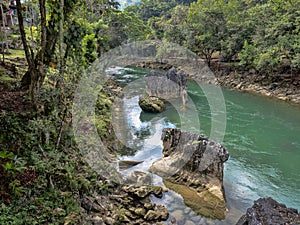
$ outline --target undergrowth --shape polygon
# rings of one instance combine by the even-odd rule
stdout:
[[[107,186],[103,177],[90,168],[77,148],[72,134],[71,119],[71,98],[63,96],[57,88],[53,89],[47,87],[40,95],[40,105],[35,112],[8,113],[2,111],[0,118],[0,224],[75,224],[80,224],[83,219],[82,209],[80,205],[82,196],[98,193],[107,193]],[[107,139],[111,131],[109,109],[114,98],[109,91],[102,91],[97,103],[98,119],[98,133]]]

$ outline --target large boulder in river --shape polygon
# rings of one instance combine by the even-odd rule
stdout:
[[[159,161],[153,163],[149,170],[152,172],[157,174],[164,178],[164,182],[166,186],[182,195],[186,204],[191,207],[194,211],[204,216],[219,219],[225,218],[226,204],[223,187],[223,163],[228,160],[229,155],[226,149],[218,143],[211,141],[206,137],[202,135],[188,132],[181,131],[180,129],[175,129],[165,128],[162,133],[163,147],[163,158]]]
[[[254,200],[254,205],[250,208],[248,208],[246,214],[242,216],[239,220],[236,225],[293,225],[300,224],[300,215],[297,209],[287,208],[286,205],[279,203],[273,199],[269,197],[270,198],[261,198],[255,201]]]
[[[147,96],[145,97],[140,97],[139,101],[139,105],[143,111],[153,113],[159,113],[165,110],[165,105],[164,100],[154,96]]]
[[[186,86],[187,78],[186,74],[182,71],[177,72],[175,68],[173,67],[165,74],[153,70],[145,76],[146,87],[146,91],[147,95],[151,96],[155,96],[164,99],[168,100],[169,99],[181,97],[186,94]]]

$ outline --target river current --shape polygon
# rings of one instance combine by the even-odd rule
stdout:
[[[184,203],[180,195],[172,191],[165,193],[162,199],[152,197],[152,201],[166,206],[171,214],[169,219],[176,218],[178,224],[235,224],[241,215],[245,213],[247,208],[253,205],[253,201],[261,197],[271,197],[278,201],[296,209],[300,210],[300,107],[276,100],[252,94],[235,91],[222,88],[226,109],[226,128],[222,145],[227,148],[230,156],[224,167],[224,186],[228,210],[225,219],[220,221],[205,218],[196,214],[188,207]],[[167,104],[166,110],[162,113],[153,115],[143,112],[138,105],[139,96],[144,90],[143,77],[148,71],[147,69],[133,68],[113,68],[108,71],[111,77],[125,86],[121,109],[124,122],[115,127],[121,134],[124,141],[131,150],[120,155],[121,160],[140,160],[145,162],[122,172],[124,176],[135,170],[147,172],[152,163],[162,157],[162,143],[160,139],[163,127],[176,127],[210,136],[212,115],[211,108],[202,87],[211,89],[215,87],[190,81],[187,85],[189,101],[193,106],[184,108],[180,106],[180,101]],[[153,175],[154,184],[163,185],[160,177]]]

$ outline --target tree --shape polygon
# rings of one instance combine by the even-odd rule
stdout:
[[[118,46],[125,41],[138,40],[145,40],[151,33],[150,28],[144,24],[144,22],[140,19],[138,15],[132,12],[122,11],[116,11],[111,13],[105,21],[108,25],[108,29],[102,30],[102,34],[106,34],[108,38],[107,45],[111,48]]]
[[[188,28],[188,20],[187,15],[188,11],[188,7],[183,5],[179,5],[172,9],[171,14],[171,18],[164,23],[164,31],[165,29],[164,37],[165,37],[167,41],[179,44],[180,45],[185,45],[186,43],[186,36]]]
[[[221,41],[225,38],[227,34],[226,27],[226,22],[224,14],[223,9],[226,3],[222,0],[211,1],[209,0],[197,0],[199,1],[191,4],[188,13],[188,19],[189,29],[187,37],[187,41],[188,47],[205,58],[208,65],[210,65],[213,53],[217,51],[221,51]]]
[[[24,26],[24,20],[23,11],[21,3],[21,0],[17,0],[17,12],[19,23],[19,27],[26,57],[28,65],[28,69],[22,79],[22,86],[29,89],[29,94],[30,98],[34,103],[47,73],[47,68],[51,63],[56,61],[56,56],[55,52],[57,48],[57,44],[59,40],[59,37],[63,37],[62,31],[66,29],[74,17],[70,16],[81,11],[85,12],[86,1],[67,0],[69,1],[61,0],[60,1],[52,0],[54,1],[38,0],[39,10],[39,18],[38,31],[40,31],[38,41],[37,52],[29,45]],[[94,13],[102,14],[117,6],[114,0],[96,0],[94,1],[88,1]],[[60,51],[62,51],[64,47],[64,41],[72,41],[77,42],[76,38],[71,39],[61,38],[60,43]],[[96,39],[89,37],[94,40],[89,41],[85,38],[86,46],[94,46],[92,42]],[[86,56],[91,55],[89,50],[85,52]],[[80,19],[82,14],[75,14]],[[66,43],[67,48],[73,44]],[[88,19],[93,20],[92,16]],[[77,10],[79,6],[81,9]],[[88,59],[92,61],[92,58]]]
[[[28,65],[28,69],[22,79],[22,86],[28,88],[29,88],[29,96],[32,101],[35,102],[36,97],[42,85],[46,75],[45,67],[52,61],[56,45],[59,35],[59,27],[60,21],[63,17],[66,20],[76,2],[75,0],[70,1],[66,1],[63,8],[63,11],[60,10],[60,1],[50,1],[46,5],[46,0],[38,0],[39,5],[40,21],[40,38],[38,44],[38,49],[35,53],[28,43],[24,26],[24,20],[22,6],[20,0],[16,0],[17,6],[17,12],[21,36]],[[47,21],[47,16],[46,9],[47,5],[49,7],[49,13],[50,17]]]

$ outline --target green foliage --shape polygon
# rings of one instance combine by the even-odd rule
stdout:
[[[68,26],[68,30],[65,34],[64,38],[67,48],[65,54],[65,58],[70,57],[76,58],[80,61],[82,66],[88,65],[94,61],[97,57],[96,46],[97,41],[95,31],[101,27],[102,21],[100,20],[95,23],[87,23],[89,22],[82,18],[77,19],[75,17],[72,22]]]
[[[132,12],[120,11],[112,12],[109,17],[105,21],[108,25],[108,29],[102,30],[107,36],[107,43],[110,48],[116,47],[120,45],[126,41],[132,41],[145,40],[151,33],[150,28],[144,24],[142,20],[138,16],[138,15]]]
[[[73,133],[71,127],[71,116],[72,98],[78,78],[82,73],[82,68],[68,61],[64,77],[57,70],[51,69],[43,87],[38,95],[38,112],[27,112],[16,114],[3,111],[0,116],[0,202],[6,204],[0,204],[0,224],[79,224],[81,219],[80,196],[85,195],[90,195],[107,191],[107,185],[102,182],[101,176],[89,167],[73,140]],[[110,104],[107,100],[103,99],[104,104]]]
[[[186,45],[186,38],[188,30],[188,20],[187,22],[188,7],[183,5],[178,5],[172,9],[170,19],[166,20],[163,25],[164,34],[164,38],[170,42],[176,43],[182,45]]]
[[[248,8],[247,11],[247,19],[253,26],[253,32],[250,38],[252,51],[249,51],[249,46],[245,45],[240,55],[242,60],[240,63],[250,65],[259,71],[265,73],[271,73],[275,70],[288,66],[297,71],[300,69],[298,61],[299,50],[299,42],[300,10],[300,5],[299,1],[295,1],[283,2],[279,0],[270,0],[262,4],[258,4]],[[244,60],[246,56],[248,59]]]
[[[256,53],[256,50],[254,46],[250,44],[249,44],[247,40],[245,40],[243,47],[239,54],[240,61],[240,65],[245,66],[243,67],[248,67],[248,69],[253,68],[254,66],[253,62],[254,62],[255,57]]]
[[[87,64],[90,64],[96,60],[97,56],[96,47],[96,43],[97,41],[95,37],[95,35],[94,33],[85,36],[82,41],[82,48],[84,59],[86,60]]]
[[[79,215],[80,210],[77,203],[74,199],[70,198],[70,195],[66,195],[66,193],[54,191],[51,191],[43,193],[36,190],[32,190],[37,193],[29,193],[29,198],[23,198],[21,204],[18,200],[13,200],[9,206],[4,204],[0,205],[0,223],[4,225],[7,224],[22,224],[26,225],[37,224],[63,224],[68,216],[72,214],[77,217],[77,223],[80,218]],[[76,224],[74,220],[74,222],[69,224]]]
[[[140,15],[141,19],[146,22],[147,21],[151,18],[154,17],[159,17],[166,16],[170,15],[170,10],[171,10],[176,6],[181,4],[184,5],[188,5],[191,3],[197,1],[195,0],[154,0],[156,1],[148,0],[141,0],[139,4],[132,6],[127,7],[125,10],[134,12]]]
[[[227,34],[226,27],[226,22],[223,8],[224,10],[226,3],[222,0],[218,0],[212,2],[208,0],[199,0],[198,2],[192,3],[189,9],[188,16],[189,31],[190,35],[188,37],[188,46],[194,51],[205,57],[208,64],[210,64],[213,53],[221,50],[221,42]]]
[[[1,181],[0,186],[0,201],[8,203],[0,205],[0,224],[42,224],[47,223],[62,224],[68,219],[75,219],[72,224],[76,224],[79,219],[80,208],[77,197],[72,193],[80,193],[91,194],[95,191],[101,192],[106,186],[99,183],[99,175],[88,166],[82,159],[82,155],[75,146],[70,145],[69,141],[71,137],[63,139],[59,148],[56,148],[57,138],[59,130],[55,126],[59,117],[51,116],[36,118],[32,117],[28,119],[28,114],[25,119],[18,115],[7,115],[0,117],[1,149],[10,149],[0,151],[0,177]],[[50,130],[52,133],[47,141],[47,134]],[[67,136],[67,129],[63,134]],[[53,110],[54,113],[59,110]]]

